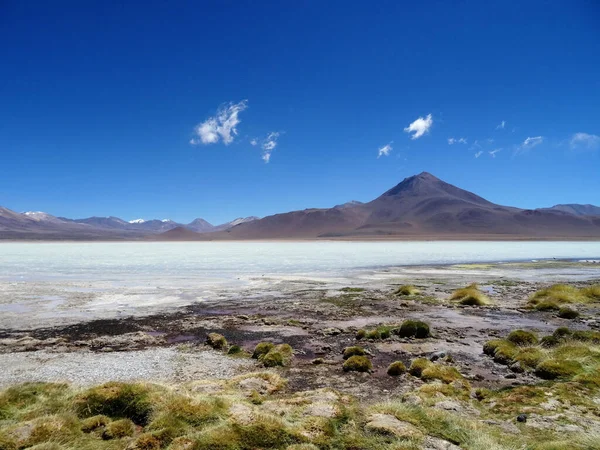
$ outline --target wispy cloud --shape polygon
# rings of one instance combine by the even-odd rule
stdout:
[[[257,146],[258,144],[258,139],[254,138],[250,140],[250,144],[253,146]]]
[[[194,145],[203,144],[205,145],[218,143],[221,139],[226,146],[232,143],[237,133],[237,127],[240,122],[239,114],[247,108],[247,100],[243,100],[237,103],[231,102],[220,106],[216,115],[207,119],[195,127],[194,132],[196,136],[189,142]]]
[[[500,124],[496,127],[496,130],[505,129],[506,125],[506,121],[502,120]]]
[[[278,139],[280,135],[280,132],[272,132],[267,135],[261,146],[263,150],[262,158],[265,163],[269,163],[272,152],[274,151],[278,144]]]
[[[516,153],[524,153],[539,145],[543,143],[545,137],[541,136],[537,136],[535,137],[527,137],[523,142],[523,143],[518,146],[517,149]]]
[[[474,154],[475,158],[479,158],[483,153],[483,151],[479,151]]]
[[[393,149],[394,148],[390,145],[394,142],[393,141],[389,143],[378,149],[378,158],[380,158],[382,156],[388,156]]]
[[[596,135],[579,132],[574,134],[569,141],[570,148],[573,150],[595,150],[600,148],[600,136]]]
[[[468,143],[466,138],[457,138],[451,137],[447,139],[449,145],[452,145],[456,143],[462,144],[466,144]]]
[[[404,128],[404,131],[408,133],[413,133],[410,138],[414,140],[421,137],[428,132],[431,127],[433,123],[432,115],[428,114],[425,118],[420,117],[410,124],[408,127]]]
[[[495,158],[497,153],[503,150],[500,148],[497,149],[493,150],[488,152],[489,154],[492,158]]]

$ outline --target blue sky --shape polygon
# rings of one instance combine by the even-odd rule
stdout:
[[[425,171],[498,203],[530,208],[568,202],[600,204],[600,6],[594,1],[420,2],[274,1],[156,2],[22,2],[0,1],[0,204],[18,211],[41,210],[63,217],[114,216],[125,218],[170,218],[184,223],[200,216],[216,224],[239,216],[264,215],[309,207],[326,207],[352,200],[369,201],[408,176]]]

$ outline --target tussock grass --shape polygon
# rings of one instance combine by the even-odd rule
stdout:
[[[365,356],[354,355],[350,357],[344,362],[343,366],[343,370],[346,372],[350,371],[365,372],[370,372],[373,368],[370,360]]]
[[[398,288],[394,293],[395,295],[400,296],[413,296],[418,295],[422,292],[419,289],[412,285],[403,285]]]
[[[559,327],[552,335],[543,337],[539,342],[536,336],[522,330],[517,330],[510,333],[506,339],[495,339],[484,344],[483,349],[485,354],[493,357],[495,362],[508,365],[518,363],[522,369],[531,371],[538,377],[548,380],[570,380],[579,381],[583,384],[600,386],[600,332],[594,331],[572,331],[564,327]]]
[[[363,356],[367,354],[367,353],[362,347],[358,346],[352,346],[350,347],[346,347],[343,351],[343,359],[346,360],[351,357],[356,355],[361,356]]]
[[[585,304],[597,301],[600,301],[600,285],[595,285],[581,289],[569,285],[561,284],[556,284],[547,288],[537,291],[529,298],[528,305],[533,308],[541,311],[554,310],[558,310],[562,307],[569,304]]]
[[[0,449],[5,450],[33,449],[38,450],[243,450],[266,449],[294,450],[335,449],[367,449],[390,450],[425,448],[428,439],[437,438],[461,447],[475,450],[550,449],[569,441],[574,449],[599,449],[589,436],[598,437],[592,433],[562,433],[559,437],[547,431],[524,428],[522,433],[509,433],[499,427],[483,424],[481,418],[439,409],[433,406],[441,400],[450,399],[463,405],[473,402],[489,409],[484,417],[502,421],[512,417],[522,408],[536,408],[548,398],[548,390],[552,390],[552,397],[589,408],[594,405],[588,392],[574,387],[579,375],[593,376],[593,361],[599,350],[590,343],[568,339],[559,346],[561,354],[573,354],[582,360],[580,373],[569,382],[540,386],[523,386],[497,392],[480,389],[478,399],[470,399],[470,386],[453,367],[422,359],[413,361],[412,370],[422,361],[421,377],[428,382],[415,391],[425,400],[421,406],[395,401],[366,405],[333,390],[323,390],[294,393],[280,392],[285,382],[276,372],[266,371],[214,382],[223,388],[218,394],[207,395],[194,389],[198,382],[175,386],[133,383],[113,383],[81,390],[69,386],[39,383],[16,386],[0,392],[0,403],[5,414],[0,421]],[[366,427],[373,414],[385,414],[413,428],[403,438]],[[137,404],[140,397],[150,405],[145,424],[134,425],[131,418],[126,417],[133,409],[123,408],[117,399],[129,398]],[[99,397],[108,399],[105,415],[91,415],[81,407],[84,400],[94,406]],[[247,392],[244,381],[265,380],[271,387],[260,394]],[[323,416],[312,411],[332,411]],[[518,347],[522,352],[529,347]],[[260,402],[253,401],[258,394]]]
[[[395,334],[397,334],[402,337],[413,337],[421,339],[426,338],[430,336],[430,328],[428,324],[424,322],[417,320],[405,320],[401,325],[399,329],[395,330]]]
[[[392,363],[391,363],[388,368],[387,370],[387,374],[391,376],[398,376],[403,374],[408,370],[402,361],[396,361]]]
[[[450,298],[451,301],[455,301],[462,305],[469,306],[486,306],[491,304],[491,299],[481,291],[476,283],[474,283],[466,287],[454,291]]]

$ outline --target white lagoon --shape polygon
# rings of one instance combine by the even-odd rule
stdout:
[[[353,271],[397,266],[533,260],[538,259],[600,259],[600,242],[484,242],[462,241],[392,242],[237,242],[127,243],[0,243],[0,280],[84,279],[123,282],[130,280],[177,279],[232,279],[249,276],[278,275],[346,275]]]
[[[600,260],[600,242],[470,242],[442,241],[414,242],[227,242],[169,243],[0,243],[0,328],[25,328],[136,314],[145,314],[208,301],[270,301],[280,295],[292,298],[297,292],[308,288],[335,289],[350,285],[381,287],[393,282],[438,276],[469,281],[477,270],[483,279],[506,276],[534,280],[549,279],[571,281],[578,279],[600,278],[600,263],[576,267],[544,270],[509,267],[505,268],[457,270],[444,265],[463,263],[526,261],[548,259]]]

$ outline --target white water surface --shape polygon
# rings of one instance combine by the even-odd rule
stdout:
[[[0,243],[0,280],[9,281],[91,280],[120,283],[139,282],[194,280],[198,282],[233,280],[245,277],[280,275],[298,275],[347,276],[356,271],[398,266],[534,260],[541,259],[600,259],[600,242],[490,242],[468,241],[384,242],[193,242],[171,243]]]
[[[225,242],[163,243],[0,243],[0,329],[22,329],[82,322],[100,318],[115,318],[171,311],[178,307],[209,302],[224,306],[252,302],[269,302],[279,298],[294,298],[297,293],[313,289],[337,290],[345,286],[384,288],[391,282],[441,276],[462,283],[472,282],[474,278],[491,279],[507,276],[530,281],[557,280],[569,281],[600,278],[600,263],[577,267],[550,269],[527,269],[502,265],[490,270],[475,267],[466,269],[442,265],[461,263],[524,261],[547,259],[600,259],[600,242],[318,242]]]

